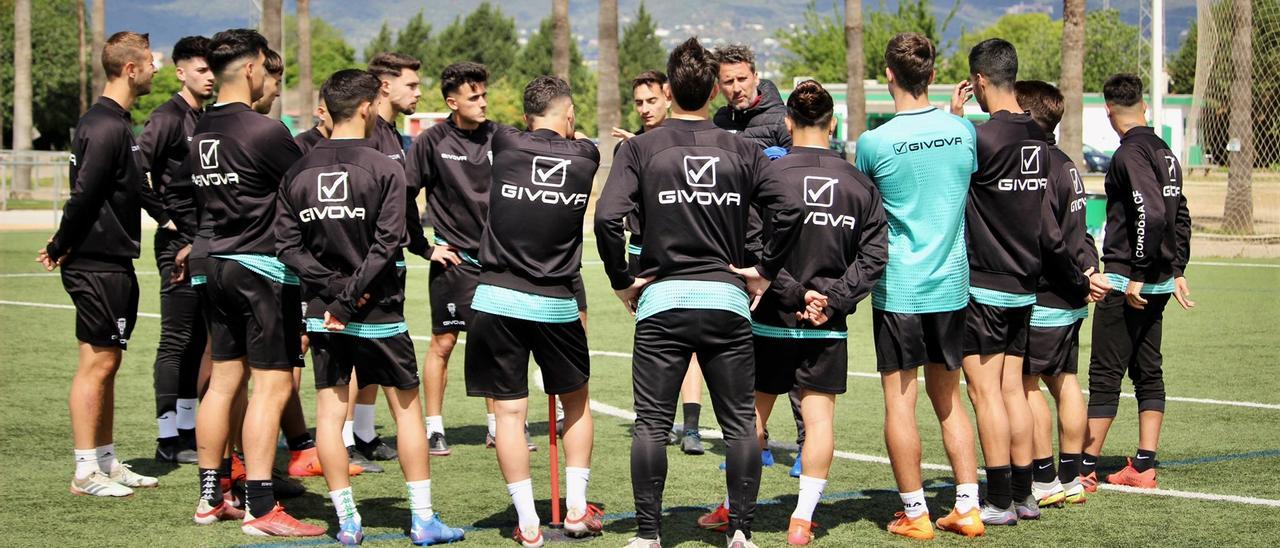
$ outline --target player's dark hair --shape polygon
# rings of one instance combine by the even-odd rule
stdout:
[[[399,77],[405,68],[417,72],[421,67],[421,61],[411,56],[395,52],[383,52],[373,57],[368,64],[367,70],[375,76],[381,79],[393,79]]]
[[[265,53],[263,67],[268,74],[278,79],[283,79],[284,67],[283,60],[279,53],[269,48]]]
[[[1129,107],[1136,105],[1143,99],[1143,85],[1141,79],[1136,75],[1128,73],[1114,74],[1106,80],[1103,87],[1103,93],[1104,99],[1107,104]]]
[[[660,87],[667,82],[667,77],[663,72],[655,70],[649,70],[641,73],[634,78],[632,82],[632,87],[633,91],[641,86],[656,85]]]
[[[171,56],[172,62],[176,64],[182,61],[197,58],[206,58],[209,50],[210,39],[203,36],[188,36],[179,39],[173,48]]]
[[[544,75],[536,78],[527,85],[523,94],[523,104],[525,116],[543,116],[552,106],[556,102],[562,99],[571,99],[571,89],[568,83],[558,77]]]
[[[248,58],[255,58],[260,53],[264,54],[270,49],[265,37],[253,29],[229,29],[215,34],[210,42],[208,55],[206,59],[215,75],[221,77],[226,69],[236,62]]]
[[[364,102],[372,102],[376,100],[381,84],[381,80],[369,72],[361,69],[345,69],[334,73],[321,87],[320,94],[334,123],[340,123],[348,120],[354,116],[359,105]]]
[[[894,74],[896,85],[914,97],[918,97],[926,93],[935,68],[936,50],[934,44],[926,37],[913,31],[896,34],[888,43],[885,52],[885,59],[887,66]]]
[[[440,81],[442,96],[447,98],[449,94],[458,91],[464,84],[486,84],[489,75],[485,66],[479,63],[465,61],[451,64],[444,69],[441,75]]]
[[[1060,90],[1047,82],[1037,80],[1017,81],[1014,88],[1018,104],[1023,109],[1028,112],[1046,134],[1051,134],[1060,122],[1064,112],[1064,98]]]
[[[756,67],[754,54],[748,46],[740,44],[734,44],[716,49],[716,59],[720,65],[725,65],[743,63],[748,64],[752,72],[756,72]]]
[[[833,117],[834,105],[832,97],[817,81],[811,79],[804,81],[797,85],[790,95],[787,102],[787,115],[796,127],[827,127]]]
[[[675,102],[683,109],[690,111],[701,109],[707,103],[719,77],[719,65],[712,53],[702,46],[696,36],[690,38],[673,49],[669,56],[667,67],[669,82]]]
[[[126,64],[130,62],[137,64],[149,63],[153,60],[148,54],[150,46],[149,41],[149,35],[128,31],[120,31],[110,36],[106,41],[103,47],[101,62],[107,76],[113,78],[120,76]]]
[[[997,87],[1008,88],[1016,82],[1018,69],[1018,59],[1015,47],[1008,41],[998,38],[991,38],[981,42],[972,48],[969,54],[969,66],[971,74],[981,74]]]

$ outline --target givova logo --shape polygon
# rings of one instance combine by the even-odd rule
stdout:
[[[343,203],[349,201],[349,172],[329,172],[317,174],[317,200],[322,203]],[[366,219],[366,208],[343,205],[329,205],[317,207],[308,207],[299,212],[299,217],[302,222],[306,223],[318,220],[331,219],[335,220],[350,219]]]
[[[718,180],[717,165],[722,159],[717,156],[699,156],[685,155],[683,159],[682,165],[685,182],[693,190],[674,190],[660,191],[658,195],[659,203],[666,205],[684,203],[702,205],[741,205],[741,194],[733,192],[722,193],[698,189],[713,189],[717,184]]]
[[[198,145],[198,151],[202,169],[211,170],[219,168],[218,153],[218,149],[220,146],[220,140],[214,139],[206,139],[200,141]]]
[[[571,160],[552,157],[534,156],[532,160],[531,173],[531,181],[533,185],[552,187],[563,187],[566,181],[568,168],[571,164]]]
[[[911,142],[906,141],[897,143],[893,145],[895,155],[898,155],[923,150],[938,148],[961,144],[963,141],[961,136],[946,138],[938,138],[930,140]]]
[[[323,202],[345,202],[348,198],[348,186],[349,172],[330,172],[328,173],[320,173],[317,178],[318,187],[317,196],[318,201]]]
[[[818,176],[807,176],[803,179],[804,195],[804,201],[806,205],[820,207],[832,207],[834,200],[834,191],[839,181],[838,179]]]
[[[198,151],[200,166],[207,173],[192,173],[192,181],[198,187],[218,186],[239,184],[238,174],[233,172],[227,173],[221,173],[219,155],[220,139],[204,139],[198,142]]]

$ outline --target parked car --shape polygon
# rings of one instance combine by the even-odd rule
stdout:
[[[1083,154],[1088,172],[1106,172],[1111,162],[1111,156],[1087,144],[1083,144]]]

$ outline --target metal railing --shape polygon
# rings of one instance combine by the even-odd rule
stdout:
[[[0,151],[0,211],[7,211],[11,205],[11,200],[26,202],[47,202],[56,219],[62,203],[70,192],[69,171],[70,153],[63,151],[19,151],[5,149]]]

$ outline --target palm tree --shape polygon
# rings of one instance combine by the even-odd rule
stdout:
[[[1233,83],[1229,101],[1229,135],[1239,142],[1239,150],[1230,153],[1228,183],[1224,212],[1224,229],[1241,234],[1253,234],[1251,179],[1254,159],[1254,136],[1252,116],[1253,106],[1253,46],[1252,42],[1253,30],[1252,6],[1250,0],[1234,0],[1235,22],[1231,48],[1233,72]]]
[[[570,80],[570,27],[568,17],[568,0],[553,0],[552,5],[553,29],[553,41],[552,70],[554,75],[566,81]]]
[[[84,1],[77,1],[77,5],[78,27],[77,25],[78,43],[79,85],[79,111],[82,116],[86,112],[89,106],[88,101],[88,80],[86,60],[86,52],[87,48],[85,30],[86,17]]]
[[[33,112],[32,69],[31,0],[16,0],[14,24],[14,61],[13,147],[14,151],[29,151],[32,147]],[[15,197],[27,198],[31,189],[31,166],[27,165],[15,169],[13,185]]]
[[[865,61],[863,43],[863,29],[864,25],[860,0],[845,0],[845,26],[847,85],[846,101],[847,113],[846,120],[847,128],[846,141],[855,143],[860,135],[866,128],[865,91],[864,87],[865,73]],[[854,152],[851,147],[847,151],[850,155]]]
[[[1064,112],[1061,122],[1059,146],[1072,160],[1078,166],[1084,166],[1082,151],[1083,80],[1084,45],[1085,33],[1085,0],[1064,0],[1064,16],[1061,46],[1061,71],[1059,81],[1064,99]]]
[[[91,68],[93,72],[93,88],[92,99],[96,101],[104,89],[106,81],[106,76],[101,57],[105,42],[105,0],[92,0],[93,11],[91,20],[92,28]]]
[[[297,85],[299,95],[301,99],[300,110],[300,119],[306,122],[310,120],[311,114],[314,110],[313,99],[311,36],[311,30],[309,8],[310,0],[297,0],[296,11],[297,16],[298,48],[297,59],[299,75]]]
[[[261,32],[268,42],[270,48],[283,55],[283,33],[282,22],[283,0],[262,0]],[[275,119],[280,119],[283,98],[284,84],[283,80],[280,84],[281,99],[276,100],[272,107],[270,116]]]
[[[612,138],[608,137],[612,129],[620,124],[620,100],[618,67],[619,63],[618,14],[618,0],[601,0],[599,4],[599,52],[597,106],[598,135],[602,140],[602,148],[612,151]]]

